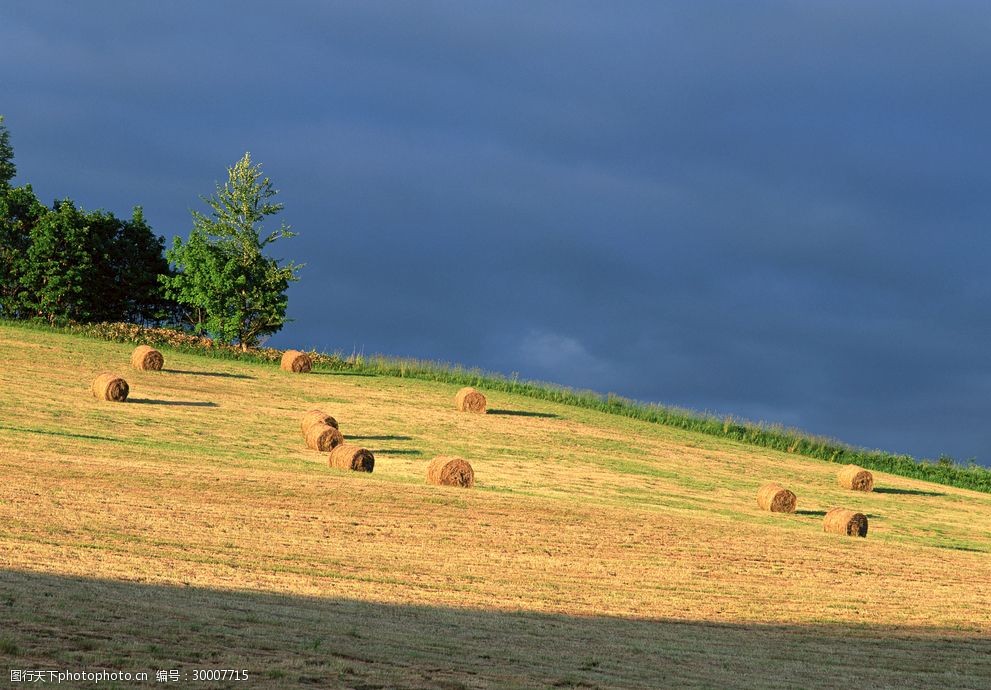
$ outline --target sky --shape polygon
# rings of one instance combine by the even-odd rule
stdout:
[[[264,167],[286,207],[279,217],[300,234],[271,247],[273,256],[306,264],[289,294],[290,324],[268,344],[432,359],[725,415],[792,426],[861,446],[991,465],[991,232],[991,38],[991,5],[981,2],[514,2],[60,2],[12,0],[0,4],[0,103],[15,151],[19,183],[30,183],[45,203],[69,196],[82,206],[127,215],[139,203],[156,233],[170,239],[190,231],[190,215],[246,150]]]

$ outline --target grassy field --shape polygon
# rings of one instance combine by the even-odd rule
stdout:
[[[618,416],[500,393],[489,394],[490,415],[463,415],[452,409],[455,385],[336,372],[289,375],[272,366],[165,351],[166,372],[139,372],[128,368],[129,346],[0,324],[0,667],[143,672],[181,668],[194,687],[510,688],[551,687],[839,687],[987,688],[991,682],[991,495],[877,473],[875,493],[857,495],[837,487],[837,465]],[[331,470],[323,454],[303,449],[297,419],[313,406],[337,416],[344,436],[376,453],[371,476]],[[477,486],[471,491],[425,485],[426,463],[437,454],[460,454],[474,464]],[[835,505],[856,508],[871,517],[867,540],[823,534],[822,513]],[[754,493],[764,481],[779,480],[799,495],[798,514],[776,516],[758,511]],[[97,401],[88,392],[93,376],[110,368],[129,380],[132,395],[124,405]],[[192,683],[192,669],[248,669],[248,682]]]

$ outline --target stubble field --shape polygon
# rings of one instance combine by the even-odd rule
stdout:
[[[130,346],[0,324],[0,666],[28,669],[183,669],[248,669],[249,681],[193,685],[233,687],[475,688],[480,687],[852,687],[985,688],[991,686],[991,495],[876,473],[877,492],[847,492],[836,484],[836,465],[592,411],[492,392],[487,416],[456,413],[450,384],[320,371],[295,376],[270,366],[165,351],[165,372],[140,372],[129,368]],[[304,449],[298,426],[300,414],[318,406],[336,417],[346,438],[375,452],[372,475],[331,470],[324,454]],[[440,454],[464,456],[474,465],[477,485],[472,491],[426,485],[428,460]],[[871,531],[865,540],[823,534],[822,513],[837,505],[868,513]],[[761,513],[754,498],[759,485],[776,479],[799,494],[798,514]],[[93,376],[114,369],[131,383],[130,399],[122,404],[97,401],[88,392]]]

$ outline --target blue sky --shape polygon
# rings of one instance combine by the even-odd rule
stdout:
[[[20,182],[30,182],[44,201],[70,196],[83,206],[124,214],[140,203],[156,232],[168,237],[189,232],[191,210],[246,150],[265,166],[287,207],[281,217],[301,234],[276,246],[276,254],[307,264],[290,294],[291,324],[270,343],[440,359],[638,398],[791,425],[859,444],[933,457],[941,452],[991,465],[991,396],[989,239],[991,8],[978,2],[358,3],[224,3],[14,2],[0,4],[0,106],[14,143]]]

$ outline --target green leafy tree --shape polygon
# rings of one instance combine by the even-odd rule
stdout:
[[[64,321],[112,321],[159,322],[168,314],[168,305],[157,277],[168,272],[168,265],[163,256],[164,239],[154,235],[145,221],[140,207],[136,207],[130,220],[124,221],[105,211],[85,212],[67,198],[38,216],[30,227],[23,261],[19,265],[18,315],[38,317],[53,323]]]
[[[84,212],[67,199],[48,209],[39,202],[29,185],[12,189],[10,181],[16,173],[8,132],[0,115],[0,314],[7,318],[39,317],[51,321],[115,321],[162,322],[177,310],[166,299],[157,277],[170,271],[163,254],[164,239],[154,235],[144,218],[141,208],[136,206],[129,221],[118,219],[113,214],[101,211]]]
[[[91,321],[157,322],[166,318],[169,308],[157,276],[170,272],[164,256],[164,238],[154,235],[144,218],[141,206],[133,208],[131,220],[124,221],[107,212],[92,212],[86,215],[86,221],[89,226],[89,251],[94,269],[87,275],[87,294],[94,298],[88,307]]]
[[[21,318],[24,314],[23,300],[25,289],[22,280],[27,267],[27,255],[32,242],[32,230],[40,218],[49,211],[37,198],[28,184],[24,186],[0,191],[0,313],[6,318]]]
[[[29,187],[18,190],[11,190],[10,182],[17,172],[13,162],[13,152],[8,131],[3,122],[4,118],[0,114],[0,314],[7,318],[18,318],[21,291],[20,278],[24,270],[25,253],[30,243],[30,228],[35,218],[44,212],[44,208],[38,201]]]
[[[54,209],[44,214],[31,229],[31,242],[26,255],[25,269],[21,279],[23,287],[23,306],[29,315],[45,319],[52,323],[63,320],[84,321],[90,320],[90,298],[86,293],[93,264],[92,258],[87,250],[89,243],[89,230],[84,213],[77,209],[71,200],[66,199],[56,204]]]
[[[290,283],[298,280],[299,265],[266,256],[264,250],[276,240],[296,236],[284,223],[271,232],[263,229],[264,222],[282,210],[283,205],[272,200],[277,193],[268,177],[263,177],[260,165],[253,165],[248,152],[228,170],[228,181],[222,186],[218,184],[214,196],[202,199],[211,209],[210,216],[193,210],[193,228],[187,241],[177,238],[166,256],[177,271],[160,279],[166,289],[166,295],[186,309],[186,318],[198,332],[206,332],[225,342],[239,343],[243,349],[256,346],[262,337],[278,332],[286,322],[287,290]]]
[[[3,123],[4,117],[0,114],[0,192],[9,189],[11,180],[16,176],[16,168],[14,164],[14,154],[12,146],[10,142],[9,132]]]

